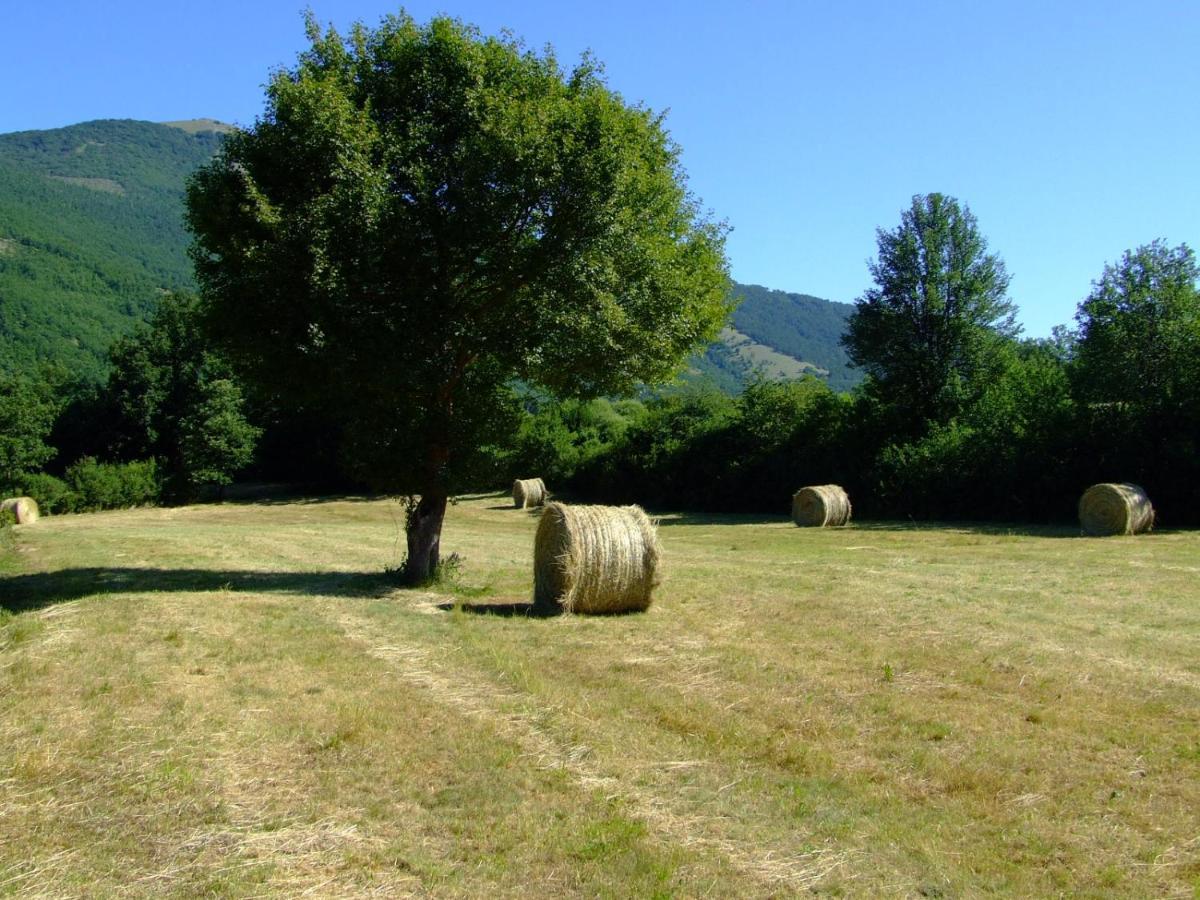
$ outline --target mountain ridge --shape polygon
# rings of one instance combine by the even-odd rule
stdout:
[[[127,119],[92,120],[56,130],[0,133],[0,372],[30,372],[43,362],[59,363],[84,379],[99,380],[105,375],[109,344],[144,321],[163,292],[195,288],[186,248],[191,241],[183,223],[183,196],[187,176],[214,155],[231,126],[210,118],[156,123]],[[845,391],[857,381],[838,342],[852,306],[753,284],[734,284],[734,291],[744,299],[733,313],[722,338],[692,358],[686,380],[706,380],[734,394],[752,377],[792,378],[810,375],[826,379],[832,388]]]

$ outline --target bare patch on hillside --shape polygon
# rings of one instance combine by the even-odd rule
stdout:
[[[111,179],[49,175],[50,179],[86,188],[91,190],[118,195],[123,195],[127,192],[120,183]]]
[[[755,341],[747,335],[732,328],[727,327],[720,332],[720,339],[740,358],[746,361],[752,369],[759,370],[769,379],[793,379],[808,375],[828,377],[829,370],[787,355]]]
[[[210,118],[200,118],[200,119],[169,121],[161,124],[182,130],[190,134],[194,134],[206,132],[229,133],[235,130],[235,126]]]

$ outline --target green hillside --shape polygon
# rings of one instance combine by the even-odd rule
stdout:
[[[48,131],[31,131],[0,135],[0,372],[29,371],[45,360],[61,363],[76,373],[96,380],[102,376],[109,344],[144,319],[162,292],[193,285],[181,204],[186,177],[215,153],[227,126],[210,118],[158,124],[128,120],[101,120]],[[768,378],[793,378],[808,373],[827,379],[832,388],[843,391],[857,382],[838,343],[852,306],[753,285],[734,286],[743,300],[722,338],[692,360],[686,380],[707,382],[734,394],[757,372]]]
[[[770,380],[796,378],[809,375],[826,380],[833,390],[847,391],[861,381],[861,374],[849,368],[848,358],[839,343],[854,305],[830,301],[808,295],[773,290],[759,286],[734,283],[734,290],[743,300],[732,315],[730,327],[723,330],[720,339],[692,359],[685,381],[695,382],[708,380],[727,393],[737,393],[748,380],[758,374]]]
[[[791,293],[750,284],[736,284],[735,289],[743,299],[732,317],[731,325],[747,337],[778,352],[808,364],[820,372],[827,372],[829,385],[836,390],[847,390],[862,380],[861,374],[849,368],[849,361],[840,343],[848,319],[854,308],[852,304],[835,302],[804,294]]]
[[[0,135],[0,371],[25,371],[43,361],[59,362],[82,376],[99,377],[110,342],[143,319],[162,291],[191,286],[191,271],[186,255],[188,237],[182,222],[182,193],[186,176],[215,152],[221,137],[213,130],[190,132],[166,125],[126,120],[102,120],[49,131],[31,131]]]

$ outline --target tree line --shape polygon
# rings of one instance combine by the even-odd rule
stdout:
[[[850,394],[836,394],[814,379],[790,383],[757,382],[736,398],[701,392],[657,399],[639,406],[539,404],[521,429],[516,466],[590,498],[674,508],[781,513],[793,491],[805,484],[836,482],[848,488],[858,514],[881,517],[1037,521],[1072,521],[1081,491],[1098,481],[1135,481],[1148,489],[1164,526],[1195,525],[1200,497],[1200,275],[1192,249],[1154,241],[1107,265],[1078,309],[1074,328],[1058,328],[1051,339],[1019,339],[1002,260],[989,252],[970,211],[948,196],[916,196],[897,229],[879,232],[879,254],[871,269],[875,284],[857,302],[843,344],[868,378]]]
[[[752,382],[738,397],[705,388],[628,398],[561,399],[509,383],[497,431],[462,488],[489,489],[516,476],[542,475],[558,490],[595,502],[636,502],[664,509],[780,513],[801,484],[833,482],[847,486],[860,516],[1014,521],[1070,521],[1081,490],[1100,480],[1133,480],[1147,488],[1166,526],[1196,525],[1200,477],[1200,276],[1192,249],[1153,241],[1106,266],[1078,310],[1073,329],[1059,328],[1051,339],[1020,339],[1012,325],[1003,263],[987,251],[971,212],[947,196],[917,197],[894,231],[881,232],[874,286],[860,298],[844,341],[868,380],[853,393],[836,393],[818,379]],[[51,370],[42,379],[8,379],[0,387],[0,461],[7,492],[33,493],[51,512],[214,496],[240,472],[265,480],[300,481],[325,489],[362,489],[370,485],[345,465],[345,426],[315,409],[289,408],[252,396],[225,360],[208,348],[197,297],[166,297],[146,328],[113,344],[109,379],[102,385],[72,384]]]

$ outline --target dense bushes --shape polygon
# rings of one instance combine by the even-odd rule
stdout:
[[[897,439],[913,423],[895,424],[892,411],[865,392],[855,395],[835,394],[817,380],[752,384],[739,399],[705,391],[651,398],[619,428],[602,431],[555,406],[546,406],[529,413],[521,427],[525,451],[512,471],[553,473],[554,485],[589,501],[615,503],[639,502],[656,508],[785,514],[791,494],[804,483],[839,483],[849,489],[858,516],[1016,521],[1072,521],[1080,493],[1095,481],[1141,480],[1159,507],[1163,525],[1195,524],[1200,476],[1195,435],[1177,429],[1166,441],[1138,429],[1130,413],[1117,405],[1079,403],[1072,394],[1068,358],[1047,341],[1012,345],[1001,372],[960,415],[944,423],[925,423],[917,438]]]
[[[162,487],[157,463],[153,460],[118,463],[102,463],[86,456],[67,469],[65,479],[73,495],[73,511],[87,511],[151,505],[158,501]]]
[[[75,511],[76,494],[64,480],[47,473],[34,473],[24,477],[19,493],[33,498],[37,503],[42,514],[55,514]]]
[[[791,493],[802,484],[837,483],[847,487],[860,516],[1040,521],[1074,519],[1078,497],[1092,482],[1136,481],[1153,497],[1162,526],[1200,524],[1200,271],[1191,248],[1154,242],[1108,266],[1077,314],[1078,331],[1057,330],[1052,341],[1019,341],[1014,338],[1003,265],[985,251],[969,212],[933,194],[917,199],[898,232],[880,232],[881,260],[871,269],[879,285],[860,300],[847,340],[871,376],[853,395],[836,395],[818,381],[752,384],[738,399],[702,392],[651,399],[637,418],[580,457],[559,470],[579,496],[602,502],[639,502],[663,508],[784,513]],[[524,434],[554,433],[542,443],[542,471],[555,471],[556,453],[578,445],[571,423],[538,409],[521,429]],[[963,245],[962,253],[912,253],[920,243]]]
[[[43,513],[83,512],[158,504],[162,488],[158,465],[154,460],[119,463],[102,463],[90,457],[84,457],[68,468],[62,479],[45,473],[25,476],[21,492],[35,499]]]

